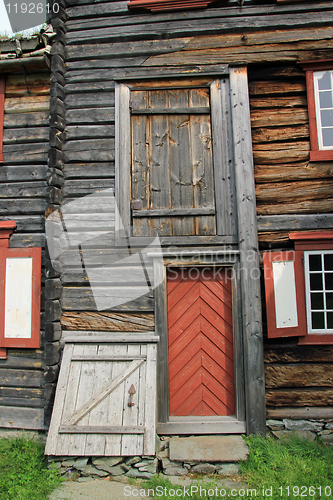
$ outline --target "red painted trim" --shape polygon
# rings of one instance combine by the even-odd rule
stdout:
[[[0,163],[4,162],[3,157],[3,137],[4,117],[5,97],[5,78],[4,76],[0,76]]]
[[[9,244],[9,240],[11,235],[14,231],[16,228],[16,221],[0,221],[0,247],[3,247],[8,248]]]
[[[294,240],[328,240],[332,239],[333,241],[333,230],[327,230],[323,231],[311,231],[297,232],[289,233],[289,239]]]
[[[21,339],[5,338],[4,335],[4,314],[0,315],[2,316],[0,324],[0,347],[31,348],[40,348],[40,306],[41,284],[41,248],[0,248],[0,311],[5,311],[5,291],[6,269],[6,257],[32,257],[32,308],[31,331],[31,338]]]
[[[7,359],[7,349],[5,348],[0,348],[0,359]]]
[[[275,338],[284,337],[305,335],[307,330],[306,325],[305,290],[303,263],[302,258],[303,256],[301,252],[287,251],[281,251],[279,252],[264,252],[263,257],[265,281],[266,311],[267,317],[267,328],[268,338]],[[297,306],[298,326],[292,327],[278,328],[276,325],[275,298],[274,291],[273,270],[272,263],[282,261],[294,261],[295,285]]]
[[[139,8],[143,8],[154,12],[172,10],[186,9],[195,8],[205,8],[215,0],[158,0],[132,0],[127,3],[129,9]]]
[[[305,61],[299,62],[299,65],[306,71],[310,70],[315,71],[319,71],[327,69],[332,69],[333,67],[333,59],[325,59],[327,60],[319,61],[313,61],[315,60],[309,61]]]
[[[333,334],[309,334],[307,335],[299,338],[298,346],[299,345],[329,345],[333,344]]]
[[[311,148],[310,155],[310,161],[328,161],[333,160],[333,149],[331,150],[321,150],[313,151]],[[311,140],[311,125],[310,127],[310,142]],[[317,135],[316,138],[317,143],[318,143],[317,139]]]
[[[308,114],[309,122],[310,140],[311,148],[310,155],[314,152],[318,152],[319,148],[318,143],[317,127],[316,118],[315,102],[314,89],[313,75],[313,71],[306,71],[307,100],[308,104]]]

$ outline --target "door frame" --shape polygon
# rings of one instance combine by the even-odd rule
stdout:
[[[239,261],[239,251],[226,249],[216,250],[205,249],[201,250],[180,250],[165,254],[148,255],[153,258],[154,276],[154,282],[161,284],[154,290],[155,310],[155,332],[160,338],[157,355],[157,434],[218,434],[241,433],[246,432],[245,412],[244,367],[242,332],[242,322],[240,296]],[[169,417],[168,348],[167,284],[167,266],[174,267],[211,267],[215,266],[232,268],[232,293],[233,327],[234,375],[235,385],[235,416],[199,417]]]

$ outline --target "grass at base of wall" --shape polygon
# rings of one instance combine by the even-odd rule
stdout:
[[[251,436],[245,439],[249,447],[249,459],[245,462],[241,462],[241,476],[237,478],[242,482],[236,491],[237,486],[235,481],[235,488],[224,488],[220,482],[216,482],[216,477],[198,479],[199,490],[196,492],[183,486],[179,489],[163,476],[157,476],[144,484],[144,488],[157,491],[159,500],[182,500],[190,498],[197,500],[214,500],[224,498],[244,499],[289,500],[303,499],[326,500],[333,500],[333,446],[317,442],[312,443],[308,440],[293,436],[292,438],[277,440],[271,437]]]
[[[44,444],[40,442],[38,438],[34,438],[17,437],[15,438],[0,438],[0,500],[46,500],[48,494],[60,484],[61,480],[56,471],[47,469],[47,461],[44,455]]]

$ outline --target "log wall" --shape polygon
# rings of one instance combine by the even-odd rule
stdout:
[[[46,204],[47,182],[47,155],[49,147],[49,108],[50,94],[49,71],[41,71],[28,74],[9,74],[6,79],[5,94],[4,137],[4,163],[0,167],[0,219],[5,220],[16,220],[17,228],[10,240],[10,247],[45,247],[45,230],[44,215]],[[0,427],[44,429],[44,379],[43,372],[45,363],[44,346],[44,301],[42,296],[41,325],[41,349],[7,349],[7,360],[0,360]],[[43,266],[42,277],[44,283],[45,275]],[[45,260],[45,253],[43,249],[43,265]]]
[[[247,64],[248,68],[258,216],[285,216],[281,230],[261,231],[260,240],[267,245],[286,245],[287,234],[297,214],[297,229],[305,229],[316,223],[311,215],[321,214],[325,217],[333,212],[332,181],[333,163],[309,163],[309,136],[305,76],[297,62],[333,58],[333,38],[331,26],[333,19],[333,2],[301,2],[288,5],[280,4],[254,5],[246,0],[242,8],[234,1],[207,9],[154,14],[128,12],[127,2],[99,2],[68,0],[66,12],[68,19],[64,26],[66,37],[64,76],[64,100],[65,138],[52,157],[53,165],[63,168],[65,181],[62,191],[65,205],[82,197],[114,188],[115,120],[114,79],[125,77],[147,78],[152,75],[177,75],[179,71],[198,74],[227,65]],[[110,266],[114,253],[110,249],[114,228],[111,215],[105,224],[92,224],[99,212],[90,208],[91,238],[82,245],[78,229],[76,245],[62,253],[62,329],[142,331],[153,327],[153,298],[151,293],[125,307],[110,308],[106,313],[97,310],[82,261],[83,254],[91,265]],[[307,349],[286,341],[283,347],[278,343],[266,344],[267,382],[267,408],[315,407],[332,405],[332,349],[317,347],[320,360],[306,356]],[[78,221],[84,210],[73,204],[72,216]],[[319,219],[330,227],[332,219]],[[102,234],[107,223],[108,235]],[[286,353],[292,350],[292,360]]]

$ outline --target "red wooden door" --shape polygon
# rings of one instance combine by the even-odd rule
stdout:
[[[205,268],[182,268],[169,268],[167,278],[168,312],[168,352],[169,374],[169,408],[171,416],[220,416],[231,415],[235,412],[233,352],[232,308],[230,270],[221,267],[218,274],[213,269]]]

